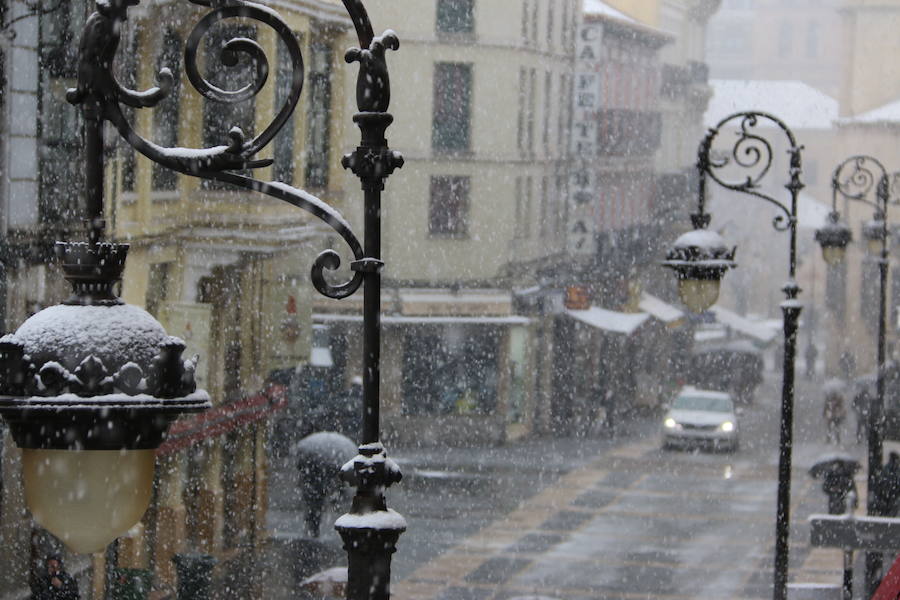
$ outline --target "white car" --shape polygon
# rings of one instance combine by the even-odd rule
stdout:
[[[716,448],[723,448],[734,452],[739,445],[737,416],[731,396],[725,392],[701,390],[690,387],[684,387],[677,396],[663,419],[663,447],[709,444]]]

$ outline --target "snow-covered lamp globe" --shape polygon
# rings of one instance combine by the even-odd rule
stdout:
[[[73,285],[73,294],[65,303],[47,308],[25,321],[15,333],[0,338],[0,415],[7,421],[15,443],[23,450],[23,475],[26,501],[35,520],[77,553],[96,553],[139,521],[149,505],[154,473],[155,449],[161,444],[170,423],[181,413],[198,412],[211,407],[206,391],[196,389],[193,372],[197,361],[182,358],[183,341],[167,335],[160,323],[143,309],[123,302],[112,291],[124,268],[128,246],[109,243],[57,243],[56,250],[67,280]]]
[[[675,270],[679,286],[679,296],[688,309],[696,313],[702,312],[714,304],[718,298],[721,278],[726,270],[735,266],[734,259],[736,248],[729,249],[722,238],[718,233],[704,229],[697,229],[681,235],[668,252],[662,265]]]
[[[840,215],[836,212],[829,213],[827,224],[815,232],[815,240],[821,245],[823,258],[828,265],[832,266],[836,266],[842,263],[844,258],[846,247],[852,239],[852,233],[849,227],[844,223],[840,221]]]

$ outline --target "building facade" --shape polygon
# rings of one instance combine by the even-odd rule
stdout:
[[[260,597],[260,577],[252,578],[266,541],[267,469],[270,423],[289,399],[268,383],[276,373],[300,371],[311,361],[312,328],[308,271],[316,254],[331,242],[304,211],[166,171],[110,135],[105,197],[109,236],[132,245],[121,291],[125,301],[145,308],[201,358],[197,383],[209,391],[215,407],[208,413],[179,421],[158,453],[154,501],[141,523],[102,554],[71,558],[67,567],[78,579],[83,598],[105,598],[108,584],[150,582],[152,598],[171,597],[176,581],[174,555],[199,551],[216,557],[215,586],[231,598]],[[81,157],[79,112],[64,101],[65,89],[74,85],[80,29],[94,2],[60,2],[61,10],[16,21],[16,36],[3,49],[10,88],[2,96],[5,109],[3,149],[5,247],[17,249],[9,274],[8,327],[13,329],[30,314],[66,297],[65,282],[46,264],[54,238],[81,236]],[[186,2],[132,8],[116,59],[117,77],[126,88],[145,90],[155,86],[162,67],[173,71],[174,92],[154,109],[130,110],[128,116],[138,132],[162,146],[199,148],[228,143],[229,128],[237,125],[250,135],[267,126],[284,101],[293,65],[271,29],[232,18],[213,27],[199,44],[200,70],[214,85],[231,90],[247,84],[252,66],[243,57],[233,69],[222,67],[221,44],[235,37],[251,37],[263,47],[270,62],[269,82],[251,101],[225,106],[205,101],[192,89],[183,71],[184,41],[203,13]],[[275,164],[254,175],[303,188],[341,208],[344,181],[337,149],[344,148],[344,85],[333,72],[341,62],[351,24],[340,1],[302,0],[278,8],[300,41],[307,66],[303,101],[269,149]],[[29,579],[48,552],[63,550],[62,545],[31,522],[22,497],[19,450],[4,436],[0,493],[0,534],[4,547],[0,567],[0,599],[28,598]],[[5,15],[25,16],[27,2],[13,2]]]
[[[723,0],[720,9],[710,21],[707,50],[711,76],[716,79],[751,80],[799,80],[834,98],[845,91],[841,84],[841,69],[845,54],[841,10],[845,3],[841,0],[820,0],[814,3],[776,0]]]
[[[404,74],[392,82],[392,113],[404,115],[387,132],[392,145],[403,153],[407,164],[389,185],[384,205],[385,315],[383,390],[386,435],[402,443],[435,443],[498,442],[529,427],[533,416],[530,321],[517,313],[513,291],[533,284],[542,265],[564,250],[565,210],[575,35],[580,3],[572,0],[404,0],[370,6],[374,22],[396,24],[403,50],[388,57],[393,71]],[[314,319],[350,337],[360,326],[347,319],[359,311],[352,303],[318,300]]]

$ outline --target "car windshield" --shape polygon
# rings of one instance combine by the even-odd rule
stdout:
[[[726,397],[712,396],[678,396],[674,403],[673,408],[681,410],[711,411],[714,412],[732,412],[732,401]]]

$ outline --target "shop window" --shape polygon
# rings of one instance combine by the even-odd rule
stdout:
[[[432,143],[433,150],[441,152],[468,152],[470,145],[470,132],[472,89],[472,65],[460,63],[436,63],[434,77]]]
[[[470,184],[470,178],[463,176],[432,176],[431,183],[429,210],[429,234],[436,236],[464,237],[468,235]]]
[[[498,348],[500,337],[494,329],[482,327],[443,327],[432,332],[422,331],[409,332],[405,337],[403,359],[403,387],[402,412],[406,415],[490,414],[496,411],[499,367],[498,360]]]
[[[436,25],[436,32],[441,33],[468,34],[474,33],[474,0],[438,0],[437,4]]]

